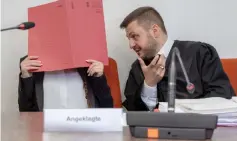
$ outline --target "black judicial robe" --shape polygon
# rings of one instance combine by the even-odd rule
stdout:
[[[165,74],[163,78],[157,85],[157,96],[159,102],[167,102],[168,96],[168,74],[169,68],[171,61],[171,53],[174,46],[178,48],[186,70],[191,83],[195,84],[195,91],[193,94],[189,94],[186,89],[187,84],[179,62],[176,58],[176,67],[177,71],[176,80],[176,99],[194,99],[212,97],[221,97],[229,99],[235,95],[234,91],[230,83],[229,79],[227,75],[224,71],[219,57],[217,52],[214,47],[206,43],[191,41],[181,41],[175,40],[170,52],[166,59],[166,70]],[[141,96],[141,90],[143,86],[144,80],[144,76],[142,71],[138,59],[132,65],[126,84],[124,94],[127,99],[123,102],[123,106],[129,111],[148,111],[146,104],[142,101]]]

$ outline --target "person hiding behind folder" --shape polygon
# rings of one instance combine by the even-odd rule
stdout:
[[[49,72],[35,72],[31,73],[30,71],[39,69],[43,64],[39,61],[37,56],[26,56],[20,59],[20,67],[21,71],[19,75],[18,103],[20,112],[31,111],[43,111],[43,109],[70,109],[93,108],[113,108],[113,101],[107,81],[103,71],[104,71],[104,66],[102,63],[95,60],[86,60],[90,65],[89,67]]]

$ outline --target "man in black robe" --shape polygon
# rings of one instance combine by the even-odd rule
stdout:
[[[125,29],[129,42],[130,48],[134,50],[138,55],[138,59],[133,63],[126,83],[125,94],[126,99],[123,103],[123,106],[130,111],[151,111],[158,107],[158,102],[167,102],[168,93],[168,74],[171,61],[171,53],[173,48],[177,47],[179,51],[189,78],[191,83],[195,84],[195,90],[193,94],[189,94],[186,89],[187,83],[178,60],[176,58],[176,98],[181,99],[192,99],[212,97],[217,97],[230,98],[235,95],[234,91],[231,85],[228,77],[224,71],[218,54],[214,47],[209,44],[201,42],[172,40],[168,37],[164,22],[159,13],[153,7],[140,7],[129,14],[123,21],[120,26],[120,28]]]

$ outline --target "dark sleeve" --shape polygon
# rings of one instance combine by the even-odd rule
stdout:
[[[141,95],[141,91],[143,84],[143,82],[142,81],[137,83],[137,81],[135,79],[134,73],[132,68],[129,73],[129,75],[126,84],[124,92],[126,99],[123,103],[123,106],[129,111],[148,111],[148,109],[143,101],[142,102]]]
[[[88,80],[92,88],[94,94],[97,99],[98,99],[100,109],[101,108],[113,108],[113,99],[111,95],[110,87],[108,86],[106,77],[107,76],[103,75],[100,77],[94,77],[92,76],[88,77]]]
[[[21,78],[21,72],[19,75],[18,96],[18,99],[19,111],[22,112],[39,111],[38,110],[35,96],[34,81],[33,77],[25,78]],[[20,60],[20,64],[25,58],[25,57]]]
[[[221,61],[217,52],[214,47],[208,44],[202,44],[202,46],[200,49],[200,55],[201,65],[200,63],[201,69],[201,75],[203,84],[204,92],[204,97],[221,97],[230,99],[231,97],[235,95],[234,91],[231,85],[228,77],[223,68]]]

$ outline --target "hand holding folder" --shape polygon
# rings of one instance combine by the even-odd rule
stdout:
[[[90,64],[86,62],[87,59],[91,59],[96,60],[103,63],[104,65],[108,65],[108,59],[106,39],[104,19],[103,11],[102,0],[58,0],[58,1],[30,8],[28,10],[29,21],[34,21],[36,25],[33,29],[29,30],[29,41],[28,56],[39,56],[38,60],[42,62],[43,66],[35,71],[51,71],[83,67],[88,67]]]

